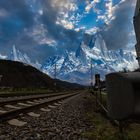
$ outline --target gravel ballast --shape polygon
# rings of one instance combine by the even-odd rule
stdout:
[[[50,111],[46,112],[44,112],[38,109],[33,111],[35,112],[33,113],[40,114],[40,117],[33,117],[26,114],[19,114],[21,115],[15,119],[28,123],[21,127],[19,127],[10,125],[6,122],[0,123],[0,140],[87,140],[87,139],[83,134],[90,130],[94,128],[88,119],[87,115],[87,111],[92,108],[94,104],[90,104],[92,103],[87,101],[91,95],[87,92],[85,92],[70,98],[63,101],[62,104],[57,104],[59,105],[53,108],[50,108]],[[48,107],[43,107],[46,108]]]

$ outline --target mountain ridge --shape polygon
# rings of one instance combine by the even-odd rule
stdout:
[[[86,39],[86,37],[83,39],[80,45],[76,51],[77,52],[69,52],[69,60],[66,61],[64,58],[68,58],[64,55],[58,57],[53,57],[49,58],[42,66],[42,71],[46,72],[53,76],[52,74],[53,68],[55,64],[58,66],[58,73],[59,73],[58,77],[61,79],[65,79],[69,81],[73,81],[77,82],[81,84],[89,84],[90,82],[90,64],[92,61],[93,69],[93,74],[97,73],[101,73],[101,78],[104,79],[104,76],[108,73],[118,71],[122,71],[124,68],[130,70],[134,69],[137,65],[137,60],[136,62],[135,56],[132,52],[121,50],[123,49],[113,50],[108,50],[106,45],[105,42],[100,34],[96,34],[96,35],[91,37],[91,39]],[[53,58],[55,59],[55,61],[51,61],[52,59]],[[61,60],[62,61],[64,62],[60,64]]]
[[[104,40],[101,34],[97,33],[94,35],[89,35],[85,34],[79,45],[79,46],[75,52],[71,51],[65,51],[65,53],[58,55],[51,56],[47,59],[41,64],[37,61],[33,63],[28,55],[20,51],[14,46],[13,47],[10,56],[7,58],[8,60],[19,61],[33,66],[52,77],[53,78],[54,77],[55,69],[55,64],[56,66],[56,75],[58,79],[65,80],[71,82],[87,85],[90,83],[90,69],[91,63],[92,61],[93,69],[93,74],[99,73],[101,74],[101,78],[104,79],[104,76],[108,73],[116,71],[122,71],[124,68],[130,70],[137,68],[137,65],[136,56],[133,52],[127,51],[122,50],[124,49],[112,50],[108,50],[108,49]]]
[[[4,87],[13,88],[42,88],[54,90],[56,88],[57,90],[74,89],[82,88],[84,87],[75,83],[70,83],[65,81],[61,81],[58,79],[52,79],[51,77],[32,66],[21,62],[8,60],[0,60],[0,74],[2,77],[0,82],[0,86],[6,88]]]

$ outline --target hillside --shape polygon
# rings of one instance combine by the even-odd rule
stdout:
[[[2,75],[2,78],[0,84],[1,87],[6,87],[23,88],[44,88],[53,89],[54,87],[54,82],[56,82],[56,87],[59,89],[71,88],[75,88],[75,87],[79,86],[79,85],[66,82],[58,80],[55,80],[40,71],[32,66],[31,66],[27,64],[15,61],[5,60],[0,60],[0,75]]]

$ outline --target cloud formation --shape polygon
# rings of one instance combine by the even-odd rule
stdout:
[[[48,57],[48,56],[56,54],[57,48],[61,50],[58,52],[58,54],[62,52],[66,49],[70,50],[75,49],[75,46],[78,40],[78,32],[71,30],[73,28],[73,24],[68,21],[67,20],[65,16],[69,11],[72,12],[76,10],[76,5],[72,2],[64,0],[52,0],[54,1],[43,0],[37,1],[39,0],[27,0],[29,1],[23,0],[22,1],[16,0],[9,1],[7,0],[4,1],[0,1],[0,51],[5,54],[10,52],[12,48],[13,45],[15,45],[17,49],[18,49],[28,54],[33,59],[38,59],[42,61]],[[58,19],[60,23],[58,25]]]
[[[101,0],[94,0],[90,2],[88,0],[87,2],[87,6],[85,8],[85,12],[88,13],[89,13],[92,8],[94,12],[98,14],[100,13],[100,9],[99,11],[96,7],[97,4],[101,2]]]
[[[122,47],[127,46],[130,36],[132,37],[133,33],[132,33],[133,29],[131,21],[132,15],[134,8],[134,1],[130,0],[123,0],[116,6],[113,5],[113,0],[107,0],[102,2],[101,0],[87,0],[83,2],[83,0],[11,0],[13,1],[5,0],[0,0],[0,51],[3,56],[5,56],[10,53],[13,45],[15,45],[17,49],[26,53],[35,61],[43,62],[45,59],[51,55],[60,54],[67,50],[70,51],[74,51],[78,48],[81,41],[83,32],[91,34],[98,31],[98,23],[102,22],[107,24],[106,29],[101,32],[105,39],[109,49],[116,49]],[[103,2],[104,8],[99,4]],[[130,29],[132,34],[130,35]],[[93,19],[90,18],[93,17]]]
[[[30,10],[29,6],[26,4],[24,0],[23,1],[15,0],[10,1],[6,0],[2,0],[4,1],[0,1],[0,14],[1,12],[0,20],[0,24],[1,34],[0,36],[6,36],[4,37],[8,39],[11,38],[9,37],[14,38],[12,37],[18,34],[18,32],[23,31],[24,28],[28,28],[32,26],[33,24],[33,15],[31,11]]]
[[[130,36],[130,33],[133,32],[133,25],[134,7],[134,1],[130,0],[121,0],[119,4],[114,7],[113,6],[114,11],[114,15],[113,13],[114,18],[111,20],[109,24],[105,26],[105,28],[101,33],[103,36],[107,44],[107,47],[110,49],[114,49],[123,48],[127,47],[130,42],[128,41],[132,41],[132,36]]]

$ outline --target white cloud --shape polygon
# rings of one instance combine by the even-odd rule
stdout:
[[[53,8],[57,8],[59,11],[57,12],[62,11],[76,11],[78,8],[75,2],[73,2],[69,0],[52,0],[51,3]]]
[[[0,54],[0,59],[6,59],[9,58],[5,55]]]
[[[43,38],[40,42],[40,44],[46,44],[50,46],[56,46],[57,45],[56,41],[50,38]]]
[[[0,17],[6,17],[8,14],[6,10],[2,9],[0,9]]]
[[[96,3],[97,4],[101,1],[99,0],[93,0],[92,2],[88,4],[85,8],[85,12],[88,13],[89,13],[92,8],[93,8],[94,12],[99,13],[99,9],[98,11],[95,7],[96,7]]]
[[[135,35],[135,33],[133,29],[129,34],[130,37],[134,37]]]
[[[74,16],[76,10],[78,10],[78,8],[76,2],[77,1],[67,0],[52,0],[51,3],[53,8],[57,9],[57,19],[56,24],[58,24],[62,26],[67,29],[73,29],[78,19],[75,19],[78,17]]]
[[[100,21],[98,20],[102,20],[107,24],[108,24],[113,20],[116,18],[114,12],[115,14],[116,9],[119,8],[120,3],[124,2],[125,0],[120,1],[118,4],[114,5],[113,4],[113,0],[108,0],[105,2],[106,12],[105,13],[101,15],[99,14],[97,17],[96,22]]]
[[[41,15],[43,15],[43,10],[39,10],[38,13]]]
[[[135,7],[136,5],[136,1],[138,0],[133,0],[132,2],[132,6]]]
[[[86,27],[84,26],[79,27],[81,28],[77,28],[73,29],[77,32],[80,32],[81,30],[85,30]]]
[[[85,15],[83,14],[76,13],[76,14],[69,17],[68,20],[74,24],[74,25],[78,25],[78,24]]]
[[[93,27],[93,28],[86,30],[85,33],[90,34],[94,34],[100,29],[96,27]]]
[[[61,25],[67,29],[73,29],[74,27],[73,23],[63,19],[62,20],[58,19],[56,23],[57,24]]]
[[[76,11],[78,8],[76,4],[74,3],[68,3],[70,4],[66,5],[66,8],[70,11]]]
[[[50,46],[55,46],[57,44],[55,40],[49,36],[48,37],[48,32],[46,28],[43,28],[45,27],[41,24],[42,25],[36,25],[33,29],[29,34],[38,42],[39,42],[40,45],[46,44]]]
[[[96,22],[98,22],[100,20],[105,20],[106,18],[106,16],[104,15],[100,15],[98,16],[97,17]]]
[[[114,7],[113,9],[113,4],[112,0],[109,0],[107,4],[106,2],[107,13],[107,17],[110,19],[113,15]]]

